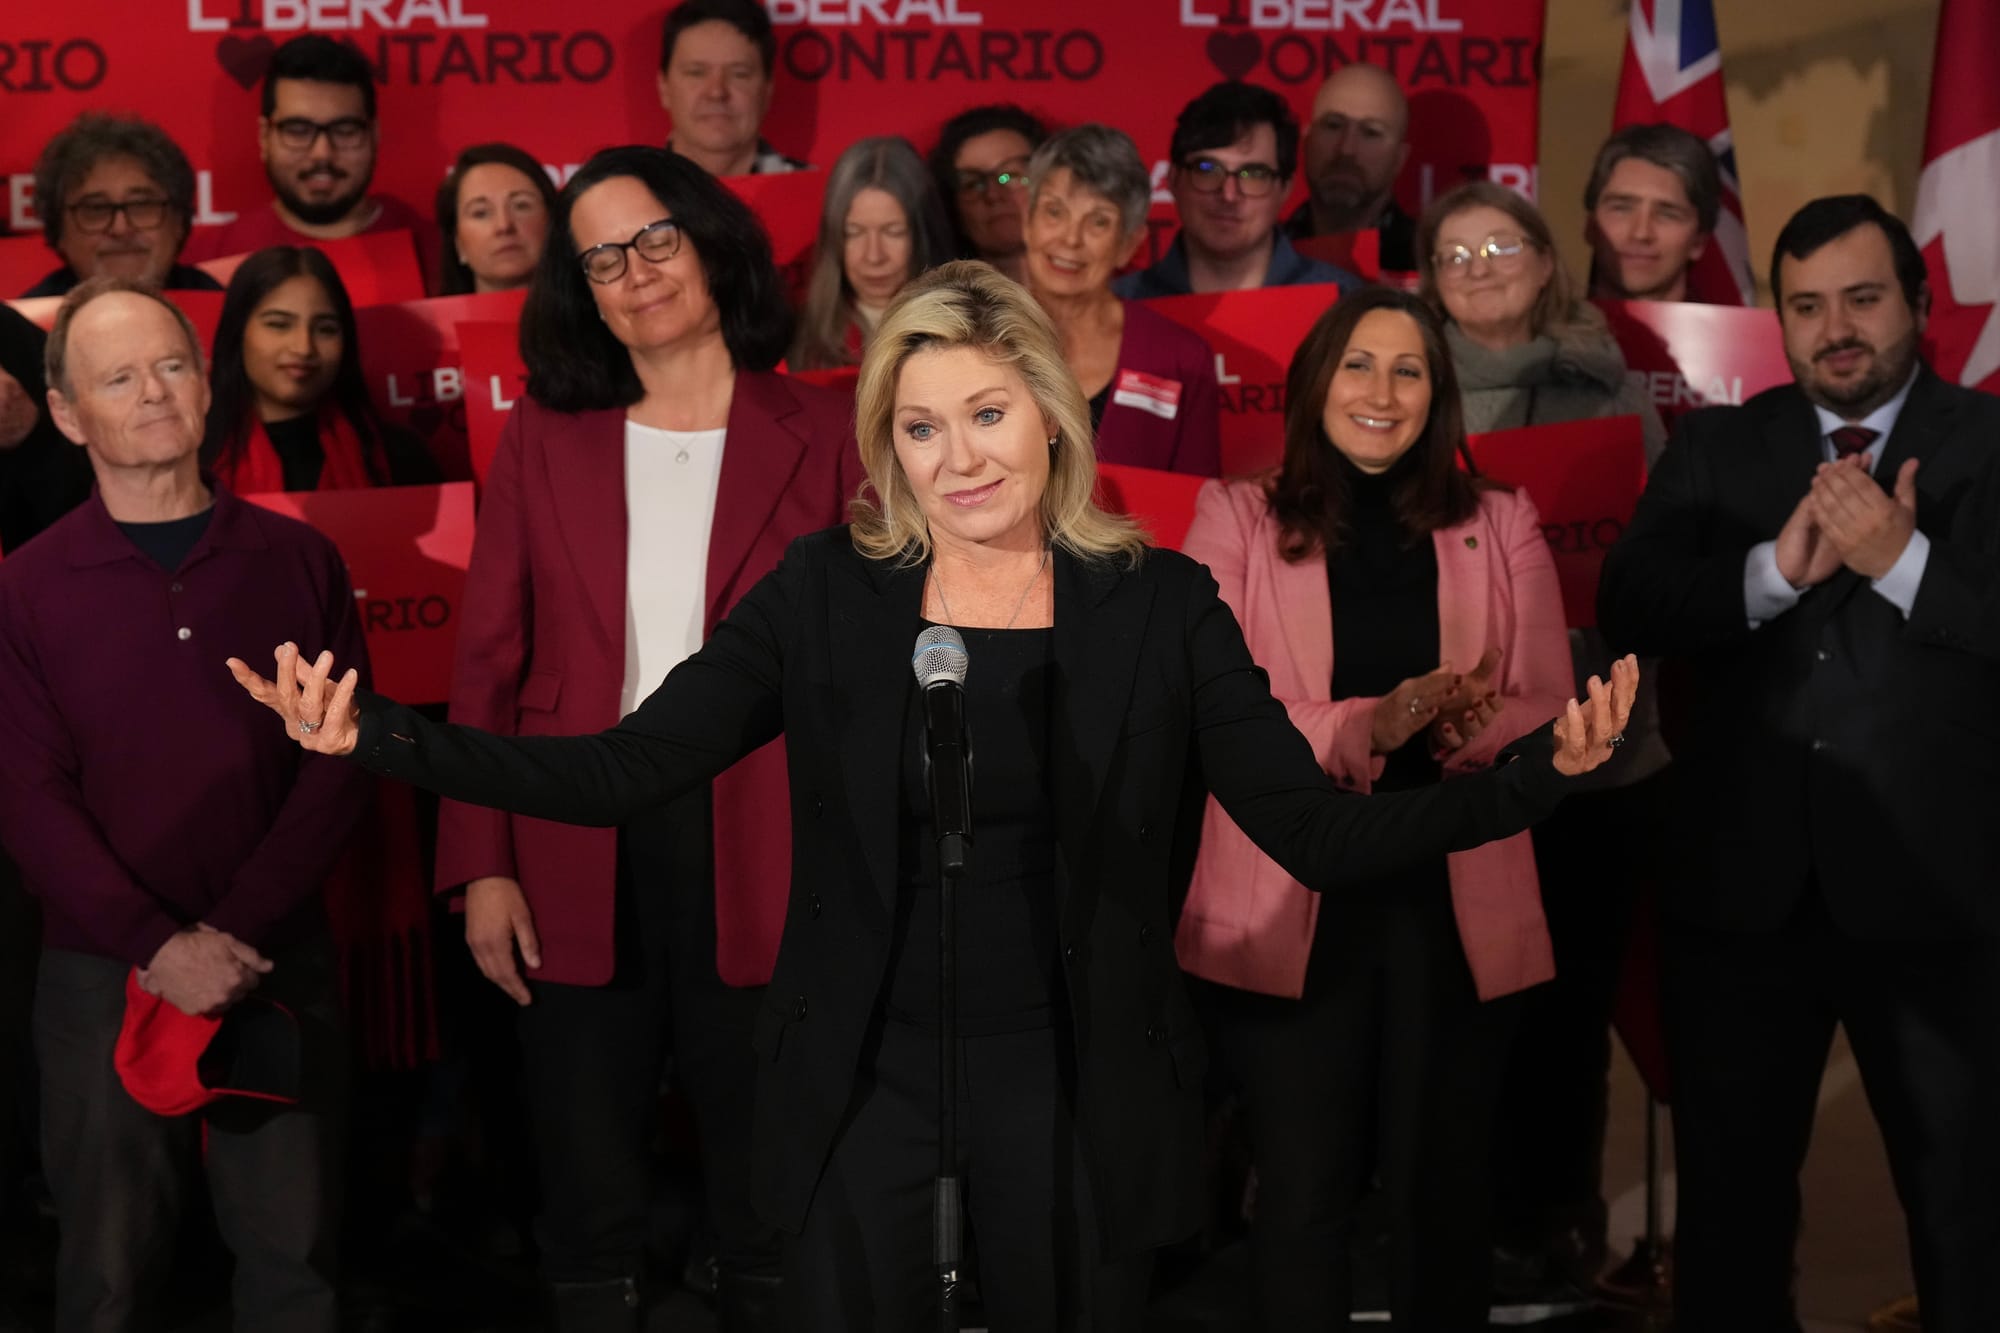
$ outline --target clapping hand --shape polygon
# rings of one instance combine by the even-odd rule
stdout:
[[[275,649],[275,679],[268,680],[256,674],[240,659],[231,657],[226,663],[236,681],[255,699],[282,717],[287,731],[305,750],[337,756],[351,755],[358,741],[359,713],[353,702],[359,673],[350,667],[340,678],[336,687],[328,688],[334,664],[333,654],[323,651],[311,668],[301,671],[297,646],[288,642]]]
[[[1447,660],[1435,670],[1422,676],[1406,679],[1377,701],[1371,721],[1371,751],[1379,756],[1392,753],[1435,720],[1444,706],[1457,696],[1463,680]]]
[[[1474,671],[1463,677],[1455,691],[1440,703],[1440,713],[1430,725],[1431,748],[1440,753],[1458,750],[1477,737],[1504,707],[1495,685],[1501,658],[1498,646],[1489,647]]]
[[[1577,776],[1601,766],[1624,741],[1624,728],[1631,715],[1640,674],[1637,659],[1629,655],[1612,663],[1609,686],[1594,675],[1587,681],[1587,701],[1571,700],[1554,724],[1555,768],[1566,776]]]
[[[1873,580],[1886,576],[1903,553],[1916,526],[1916,459],[1905,460],[1895,477],[1893,495],[1886,492],[1869,471],[1863,454],[1820,468],[1808,494],[1815,521],[1836,561]]]

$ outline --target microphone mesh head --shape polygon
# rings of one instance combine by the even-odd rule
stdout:
[[[970,662],[963,639],[957,630],[948,626],[930,626],[923,630],[916,639],[912,661],[913,670],[919,685],[925,688],[942,681],[963,685]]]

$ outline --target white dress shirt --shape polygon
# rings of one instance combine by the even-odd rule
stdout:
[[[1774,539],[1754,545],[1746,555],[1744,578],[1746,614],[1753,629],[1793,608],[1804,592],[1790,585],[1778,570]],[[1830,436],[1835,430],[1850,424],[1878,432],[1868,449],[1868,467],[1874,474],[1919,371],[1914,371],[1895,397],[1860,421],[1850,423],[1828,409],[1814,404],[1823,456],[1830,463],[1838,454]],[[1930,554],[1930,542],[1922,531],[1914,529],[1902,554],[1886,574],[1870,582],[1873,591],[1896,607],[1908,619]]]

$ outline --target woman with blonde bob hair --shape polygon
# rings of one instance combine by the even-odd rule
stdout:
[[[918,280],[887,313],[860,376],[860,436],[880,502],[858,506],[853,525],[805,537],[631,716],[593,737],[503,737],[429,721],[281,648],[274,682],[233,661],[232,671],[304,745],[473,801],[580,824],[614,822],[693,786],[782,733],[787,741],[794,836],[792,895],[769,999],[756,1027],[755,1197],[764,1218],[788,1232],[784,1300],[793,1330],[898,1330],[936,1327],[931,1247],[940,1063],[938,837],[926,788],[925,699],[909,669],[910,644],[930,625],[954,625],[966,646],[962,723],[979,756],[970,802],[975,838],[957,902],[958,1162],[993,1329],[1139,1329],[1152,1249],[1192,1233],[1201,1217],[1203,1039],[1171,946],[1174,824],[1192,754],[1235,821],[1304,883],[1321,890],[1520,830],[1555,807],[1572,779],[1610,755],[1634,681],[1624,666],[1504,769],[1382,799],[1341,797],[1268,689],[1206,570],[1091,505],[1091,441],[1050,325],[1024,290],[980,262],[953,262]]]

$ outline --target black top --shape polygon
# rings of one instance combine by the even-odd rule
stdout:
[[[265,431],[280,459],[285,491],[315,491],[323,469],[325,456],[318,434],[316,414],[307,413],[287,420],[263,423]]]
[[[117,522],[118,528],[151,559],[169,572],[177,570],[207,530],[214,512],[213,505],[197,513],[183,518],[161,522]]]
[[[170,269],[161,286],[167,290],[223,291],[225,286],[203,270],[176,262]],[[81,278],[67,264],[51,272],[22,294],[20,299],[65,295],[81,282]]]
[[[1103,417],[1108,406],[1112,383],[1108,382],[1104,388],[1090,398],[1088,402],[1093,430],[1101,429]]]
[[[1347,484],[1350,504],[1342,547],[1327,558],[1334,631],[1335,663],[1331,686],[1333,699],[1386,696],[1405,680],[1437,669],[1441,655],[1437,594],[1438,574],[1435,546],[1428,533],[1410,534],[1393,510],[1393,492],[1419,464],[1414,449],[1384,474],[1369,475],[1338,455]],[[1376,790],[1402,790],[1438,781],[1441,769],[1430,753],[1427,728],[1387,757],[1383,774],[1374,784]]]
[[[971,665],[965,685],[966,726],[973,757],[973,850],[958,889],[959,1031],[972,1036],[1050,1026],[1060,993],[1058,928],[1054,885],[1055,825],[1047,778],[1053,629],[1004,630],[962,629]],[[913,686],[905,716],[901,794],[899,882],[890,958],[887,1012],[898,1021],[935,1029],[938,1000],[939,871],[925,770],[925,733],[919,693]]]

